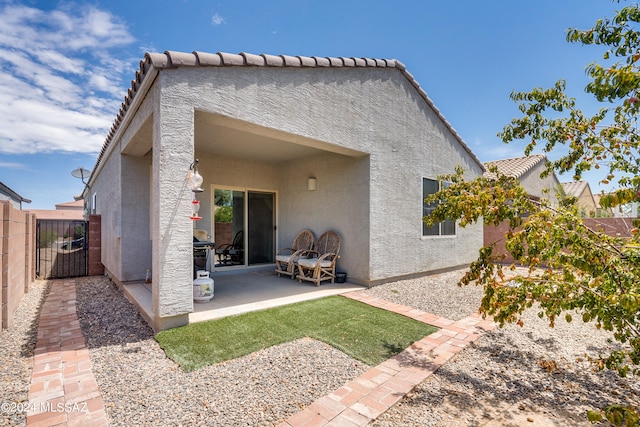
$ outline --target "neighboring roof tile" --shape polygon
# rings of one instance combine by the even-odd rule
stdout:
[[[561,184],[566,195],[569,196],[580,197],[584,191],[589,185],[587,181],[575,181],[573,182],[566,182]]]
[[[397,68],[404,76],[417,90],[420,95],[454,136],[469,155],[482,167],[482,164],[457,132],[437,108],[413,76],[406,69],[405,65],[396,59],[351,58],[339,57],[295,56],[281,55],[277,56],[264,54],[258,55],[243,52],[236,54],[222,52],[208,53],[195,51],[191,53],[171,51],[166,51],[162,53],[146,53],[144,60],[140,61],[140,70],[136,72],[136,77],[129,90],[98,156],[94,169],[96,170],[108,148],[149,70],[153,67],[158,70],[189,66],[190,67],[225,66],[258,66],[281,67],[354,67]]]
[[[546,156],[542,154],[535,154],[528,156],[491,161],[489,162],[485,162],[484,165],[487,170],[484,174],[485,178],[493,179],[497,178],[495,174],[488,171],[489,167],[496,166],[499,173],[509,176],[512,176],[518,179],[520,178],[540,162],[546,161]]]

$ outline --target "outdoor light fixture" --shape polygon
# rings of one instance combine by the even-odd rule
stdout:
[[[197,158],[190,166],[187,176],[187,184],[189,188],[193,193],[192,208],[192,216],[189,218],[192,220],[198,220],[203,219],[198,214],[200,207],[200,202],[198,201],[196,196],[198,192],[203,192],[201,186],[203,182],[203,177],[199,174],[198,169],[198,165],[199,161]]]
[[[308,190],[311,191],[315,191],[317,188],[317,180],[315,177],[312,177],[308,178]]]

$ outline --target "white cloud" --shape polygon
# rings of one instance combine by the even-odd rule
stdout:
[[[1,162],[0,160],[0,168],[18,170],[28,170],[28,166],[27,165],[23,163],[9,162]]]
[[[211,21],[213,25],[220,25],[226,23],[226,19],[217,13],[215,13],[212,17]]]
[[[126,47],[134,41],[125,24],[111,13],[86,4],[65,2],[55,10],[49,12],[22,5],[10,4],[0,8],[0,97],[3,101],[0,105],[0,152],[19,154],[56,151],[90,153],[98,152],[111,126],[139,59],[121,60],[114,54],[115,49]]]

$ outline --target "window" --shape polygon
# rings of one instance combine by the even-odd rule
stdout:
[[[431,214],[437,205],[437,202],[429,204],[426,204],[424,200],[432,194],[449,185],[448,183],[444,183],[433,179],[423,178],[423,217]],[[430,227],[423,223],[423,236],[455,236],[455,222],[452,220],[445,220],[445,221],[434,224]]]

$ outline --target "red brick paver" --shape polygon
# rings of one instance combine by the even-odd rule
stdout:
[[[463,349],[476,340],[485,332],[496,328],[493,322],[484,320],[477,314],[458,321],[450,320],[412,308],[388,302],[356,290],[342,295],[370,305],[394,312],[440,328],[437,332],[422,339],[392,358],[369,370],[349,383],[330,394],[317,400],[303,410],[286,419],[279,427],[343,426],[348,427],[366,426],[400,400],[411,390]]]
[[[47,426],[108,426],[107,418],[100,391],[93,373],[89,354],[76,312],[76,302],[75,281],[71,280],[54,281],[40,314],[36,345],[33,361],[33,369],[29,395],[29,408],[27,414],[27,425],[32,427]]]

